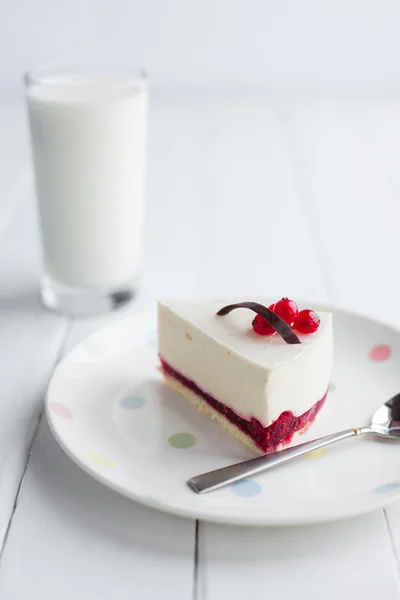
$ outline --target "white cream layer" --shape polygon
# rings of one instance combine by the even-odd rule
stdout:
[[[238,309],[223,317],[217,316],[216,312],[231,301],[191,301],[169,300],[158,304],[159,354],[175,369],[187,378],[192,380],[202,389],[246,419],[257,418],[265,427],[275,421],[284,410],[291,410],[296,417],[310,409],[326,392],[331,378],[333,344],[332,337],[332,314],[324,312],[319,313],[321,323],[318,331],[311,335],[299,335],[302,344],[287,345],[279,335],[271,336],[259,336],[252,331],[251,324],[255,314],[247,309]],[[271,303],[271,299],[257,300],[267,306]]]

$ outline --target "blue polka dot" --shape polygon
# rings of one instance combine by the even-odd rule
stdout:
[[[400,490],[400,482],[390,482],[392,483],[387,483],[379,486],[375,488],[375,492],[380,493],[388,493],[395,492]]]
[[[120,399],[120,405],[124,408],[128,410],[137,410],[141,408],[145,404],[145,400],[143,397],[139,396],[131,395],[133,396],[127,396]]]
[[[252,497],[258,495],[261,491],[261,486],[254,481],[247,479],[235,482],[231,486],[233,492],[237,495],[243,497]]]

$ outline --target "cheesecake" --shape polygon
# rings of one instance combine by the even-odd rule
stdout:
[[[233,304],[219,300],[195,301],[171,300],[158,302],[158,334],[160,363],[165,382],[199,410],[218,422],[223,428],[256,453],[271,453],[289,445],[312,424],[325,402],[331,377],[333,348],[332,327],[332,316],[330,312],[315,312],[306,308],[299,310],[295,302],[284,298],[273,305],[268,302],[241,302]]]

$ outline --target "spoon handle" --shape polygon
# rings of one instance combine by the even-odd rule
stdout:
[[[353,428],[332,434],[289,448],[274,453],[261,456],[212,471],[196,476],[188,480],[189,485],[196,493],[203,493],[211,491],[248,477],[252,476],[277,466],[312,451],[343,440],[365,433],[369,432],[369,428]]]

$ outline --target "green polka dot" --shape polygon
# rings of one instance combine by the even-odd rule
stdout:
[[[329,392],[334,392],[336,389],[335,383],[334,385],[332,382],[330,383],[328,388]]]
[[[113,460],[106,457],[100,454],[90,454],[90,458],[97,463],[103,466],[107,467],[111,467],[115,464]]]
[[[196,442],[196,438],[194,435],[187,433],[180,432],[178,433],[172,434],[168,440],[169,445],[175,448],[182,449],[186,449],[192,447]]]

